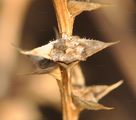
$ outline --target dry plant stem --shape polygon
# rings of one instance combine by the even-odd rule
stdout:
[[[68,68],[60,65],[62,80],[57,80],[59,87],[61,95],[61,100],[63,116],[63,120],[78,120],[79,114],[79,112],[74,105],[72,101],[72,96],[71,98],[72,90],[70,74],[70,70],[72,70]],[[69,10],[68,12],[68,8],[67,4],[68,6],[67,0],[53,0],[55,11],[56,9],[57,23],[58,21],[59,32],[62,38],[66,36],[62,36],[66,34],[67,36],[71,36],[73,31],[73,29],[74,17],[71,16]]]
[[[63,37],[63,34],[65,34],[69,36],[72,35],[73,28],[74,18],[71,16],[69,10],[68,12],[67,2],[69,1],[65,0],[53,0],[55,10],[56,10],[57,21],[58,23],[59,31],[62,37]]]
[[[74,105],[72,101],[72,97],[71,96],[72,90],[70,76],[70,70],[61,66],[60,68],[62,73],[62,81],[58,80],[58,84],[60,89],[61,97],[62,106],[63,116],[63,120],[77,120],[79,115],[79,113],[75,106]]]

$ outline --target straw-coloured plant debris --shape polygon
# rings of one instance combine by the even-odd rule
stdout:
[[[36,48],[30,51],[19,51],[23,54],[29,56],[36,65],[38,69],[33,73],[40,74],[46,74],[46,73],[50,74],[56,78],[60,90],[63,116],[63,120],[77,120],[81,111],[85,109],[94,110],[103,110],[101,109],[109,110],[113,108],[109,107],[106,107],[97,102],[101,99],[114,89],[121,85],[123,81],[120,81],[112,85],[106,86],[108,85],[99,85],[88,87],[84,85],[79,86],[75,84],[73,85],[71,80],[72,76],[72,71],[77,64],[81,61],[85,61],[87,58],[100,51],[108,47],[117,43],[118,42],[108,43],[102,42],[97,40],[81,38],[77,36],[73,36],[72,34],[73,28],[73,24],[76,16],[80,14],[81,12],[86,11],[96,10],[96,9],[104,7],[109,5],[104,4],[81,1],[69,0],[53,0],[54,7],[55,7],[58,24],[59,30],[60,38],[56,39],[57,40],[52,41],[46,45]]]

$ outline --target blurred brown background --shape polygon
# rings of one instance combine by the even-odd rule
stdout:
[[[23,49],[28,50],[43,45],[47,43],[51,40],[55,39],[55,35],[54,28],[57,28],[57,24],[53,6],[51,0],[0,0],[0,120],[61,120],[61,114],[59,109],[60,103],[59,92],[57,87],[56,82],[51,76],[47,75],[38,75],[30,76],[18,75],[18,73],[25,73],[29,72],[34,69],[31,63],[26,57],[19,54],[18,51],[11,45],[13,44]],[[80,120],[136,120],[136,113],[135,115],[136,108],[136,40],[136,12],[135,5],[136,7],[136,2],[132,0],[91,0],[95,2],[107,3],[114,4],[110,7],[104,8],[91,12],[85,12],[77,17],[74,26],[74,35],[78,35],[82,37],[97,39],[101,41],[120,41],[120,43],[114,46],[104,50],[98,54],[94,55],[85,62],[82,62],[81,65],[86,81],[86,85],[105,84],[111,84],[116,82],[122,79],[124,80],[124,84],[104,98],[101,102],[108,106],[112,106],[116,108],[116,109],[109,111],[84,111],[81,115]]]

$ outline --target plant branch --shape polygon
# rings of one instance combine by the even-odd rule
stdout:
[[[74,18],[71,16],[69,11],[68,10],[67,4],[68,6],[67,2],[69,1],[65,0],[53,0],[55,11],[56,9],[57,23],[58,21],[59,32],[63,38],[64,33],[65,34],[69,36],[72,35],[73,28]]]
[[[72,94],[71,96],[72,92],[71,80],[70,77],[71,79],[70,74],[70,70],[62,66],[60,66],[61,71],[62,75],[61,73],[62,77],[62,81],[58,80],[57,79],[61,95],[62,108],[63,114],[63,120],[77,120],[79,116],[79,112],[76,107],[73,103],[72,98]]]
[[[63,115],[63,120],[77,120],[79,116],[79,112],[74,105],[72,99],[72,88],[71,81],[70,70],[72,69],[65,67],[67,66],[60,65],[61,75],[62,80],[57,80],[61,95],[61,100]],[[55,11],[56,9],[57,23],[58,21],[59,32],[62,39],[63,37],[64,39],[65,35],[70,36],[72,35],[74,19],[71,15],[69,11],[68,10],[68,5],[67,0],[53,0]]]

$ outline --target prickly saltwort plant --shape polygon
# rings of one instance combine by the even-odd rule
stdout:
[[[57,18],[60,37],[56,40],[52,41],[45,45],[34,49],[30,51],[20,51],[21,53],[30,57],[35,64],[37,69],[36,70],[33,74],[49,74],[53,76],[57,81],[60,91],[63,116],[63,120],[77,120],[81,111],[85,109],[94,110],[100,110],[102,109],[109,110],[113,108],[107,107],[97,102],[101,99],[111,91],[116,88],[122,84],[122,80],[112,85],[106,86],[108,85],[99,85],[87,87],[83,84],[79,87],[78,83],[73,85],[73,81],[71,80],[72,76],[72,71],[77,64],[81,61],[85,61],[87,58],[100,51],[118,42],[109,43],[105,43],[97,40],[81,38],[78,36],[73,36],[72,33],[75,17],[84,11],[90,11],[95,10],[99,8],[109,6],[106,4],[94,3],[89,0],[84,1],[80,0],[53,0],[53,4],[56,11],[56,14]]]

